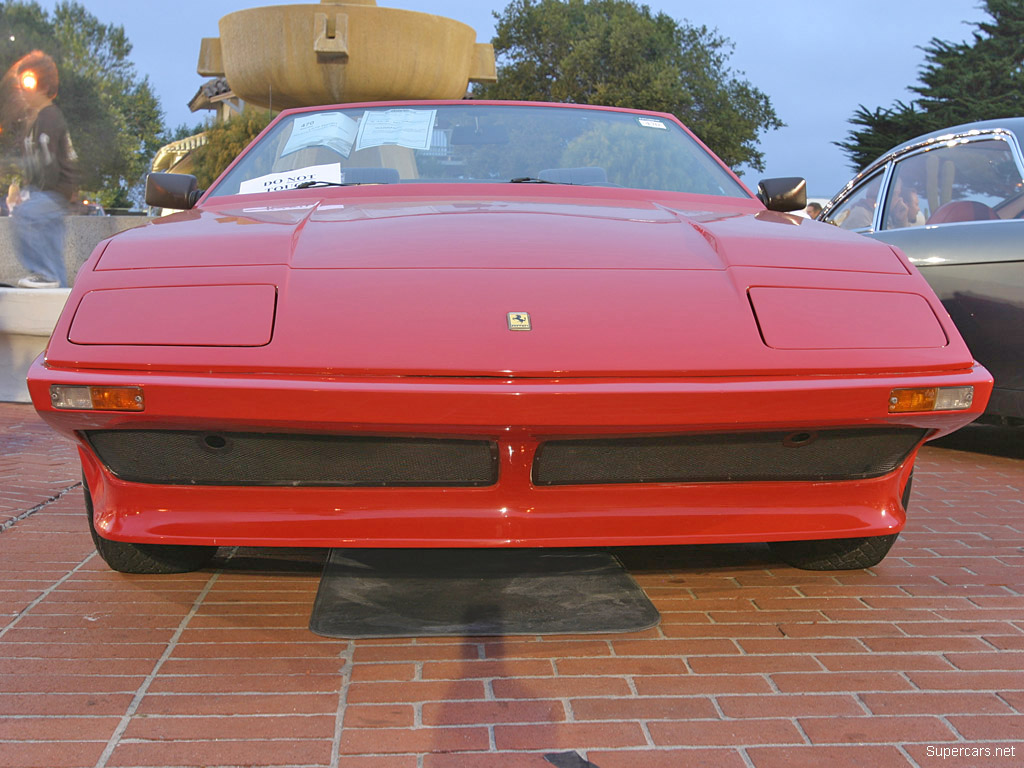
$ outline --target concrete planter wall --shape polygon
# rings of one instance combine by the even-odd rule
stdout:
[[[151,218],[144,216],[70,216],[66,218],[65,261],[68,269],[69,279],[73,279],[78,270],[101,240],[123,230],[146,224]],[[16,259],[12,227],[12,220],[8,217],[0,217],[0,283],[13,284],[26,273]]]
[[[71,289],[25,289],[0,287],[0,401],[13,402],[30,402],[26,381],[28,369],[35,358],[44,350]]]
[[[44,350],[70,289],[24,289],[0,287],[0,401],[29,402],[25,379],[29,365]],[[68,217],[65,247],[65,259],[69,275],[72,279],[100,241],[123,230],[144,224],[150,219],[139,216],[97,217]],[[0,216],[0,283],[14,284],[26,273],[16,259],[10,218]]]

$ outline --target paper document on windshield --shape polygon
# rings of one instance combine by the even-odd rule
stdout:
[[[356,121],[342,113],[320,113],[307,116],[297,116],[293,124],[291,134],[281,153],[284,156],[303,149],[321,146],[333,150],[346,159],[350,155],[357,128]]]
[[[381,111],[369,111],[365,112],[359,125],[355,148],[359,150],[376,146],[395,145],[412,149],[425,150],[430,148],[437,110],[401,109],[390,109]]]
[[[241,182],[239,188],[239,194],[250,194],[264,192],[273,192],[294,189],[301,183],[315,181],[328,182],[336,184],[342,184],[340,163],[333,163],[306,167],[294,170],[277,172]]]

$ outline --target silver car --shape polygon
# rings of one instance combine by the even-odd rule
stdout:
[[[826,204],[818,219],[891,244],[903,250],[935,290],[977,360],[995,376],[995,387],[986,412],[987,420],[1024,425],[1024,155],[1024,118],[1010,118],[965,124],[926,134],[898,146],[871,163]]]

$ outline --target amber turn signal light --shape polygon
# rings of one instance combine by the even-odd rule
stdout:
[[[963,386],[959,387],[915,388],[901,388],[891,390],[888,411],[892,413],[921,412],[951,410],[961,410],[969,408],[973,400],[973,386]]]
[[[118,387],[84,386],[50,385],[51,404],[58,409],[98,410],[109,411],[144,411],[144,397],[141,387]]]

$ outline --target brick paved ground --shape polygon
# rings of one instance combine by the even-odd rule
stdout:
[[[623,558],[663,613],[660,628],[630,635],[344,642],[321,639],[306,629],[323,551],[223,551],[211,569],[180,577],[133,577],[110,572],[95,556],[87,533],[73,449],[47,431],[28,406],[0,404],[0,766],[336,766],[346,768],[543,768],[555,765],[598,768],[869,766],[1024,766],[1024,455],[1020,433],[980,428],[923,451],[916,476],[910,526],[885,562],[869,572],[813,574],[781,566],[760,545],[623,551]],[[940,749],[961,751],[943,760]]]

